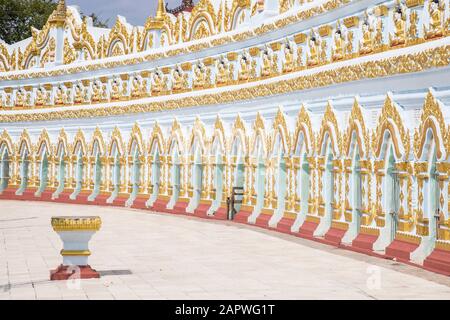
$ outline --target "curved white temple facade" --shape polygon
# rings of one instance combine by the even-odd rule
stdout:
[[[415,263],[434,271],[450,274],[449,156],[450,152],[450,9],[448,0],[318,0],[200,0],[198,4],[175,15],[168,13],[160,0],[156,15],[149,18],[144,26],[132,26],[120,15],[111,30],[93,27],[91,21],[81,19],[78,9],[61,2],[42,30],[33,30],[33,37],[11,45],[0,43],[0,198],[127,206],[227,220],[227,198],[243,190],[242,204],[235,204],[234,221],[253,224],[371,254],[375,253]]]

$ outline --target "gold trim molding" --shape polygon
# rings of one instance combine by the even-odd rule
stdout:
[[[321,71],[308,75],[301,75],[288,79],[283,79],[268,83],[256,83],[252,86],[216,93],[208,93],[193,97],[174,98],[166,101],[130,104],[126,106],[114,105],[110,107],[94,108],[90,106],[85,109],[75,110],[69,110],[65,109],[43,113],[13,114],[0,114],[0,122],[4,123],[86,118],[114,116],[183,108],[210,105],[223,104],[253,99],[257,97],[264,97],[289,93],[302,90],[324,87],[331,85],[366,79],[370,79],[415,72],[419,72],[448,65],[450,58],[450,44],[412,54],[408,54],[341,67],[331,70]]]

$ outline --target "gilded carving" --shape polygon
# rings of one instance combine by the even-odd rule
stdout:
[[[376,130],[372,136],[372,149],[377,157],[380,155],[384,138],[385,131],[388,131],[392,140],[397,159],[407,158],[409,156],[410,148],[410,139],[409,130],[405,128],[396,104],[392,100],[391,96],[389,94],[386,99],[380,115],[378,119]]]
[[[427,95],[422,109],[420,125],[415,131],[414,138],[414,150],[416,158],[421,158],[422,154],[424,151],[424,146],[426,139],[427,130],[430,129],[433,131],[433,137],[436,142],[436,150],[438,159],[444,158],[442,157],[447,154],[445,147],[445,141],[443,141],[447,135],[447,131],[444,118],[439,103],[433,95],[430,90]]]

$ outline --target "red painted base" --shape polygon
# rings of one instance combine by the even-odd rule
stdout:
[[[41,201],[51,201],[52,199],[53,192],[49,191],[46,191],[42,192],[41,196],[38,198],[37,199]]]
[[[147,198],[139,197],[134,200],[132,206],[131,204],[131,208],[140,209],[147,209],[146,203],[148,199]]]
[[[330,228],[324,237],[325,239],[326,240],[332,244],[337,245],[341,244],[341,241],[344,236],[346,232],[346,230],[343,230],[335,228]]]
[[[58,202],[65,203],[84,204],[93,204],[92,202],[88,202],[87,199],[89,197],[90,193],[82,193],[78,194],[75,200],[70,199],[70,194],[71,196],[72,192],[64,192],[60,194],[58,198],[53,201]]]
[[[272,215],[267,214],[263,214],[261,213],[258,217],[255,222],[255,225],[264,228],[269,228],[268,223],[272,216]]]
[[[70,193],[64,192],[63,192],[59,194],[58,198],[57,198],[54,200],[55,202],[70,203],[71,199],[70,201],[70,197],[69,199]]]
[[[171,211],[166,208],[167,207],[168,201],[159,199],[157,199],[150,208],[152,210],[160,212],[169,212]]]
[[[66,266],[60,265],[57,269],[50,271],[50,280],[58,280],[77,279],[81,279],[100,278],[100,274],[96,270],[92,269],[89,265],[85,266],[76,266],[78,267]]]
[[[235,214],[233,221],[240,223],[246,223],[248,222],[248,218],[251,214],[251,212],[246,211],[242,210]],[[226,215],[226,209],[224,209],[225,213]]]
[[[35,197],[35,192],[38,191],[34,188],[30,188],[30,189],[25,190],[21,196],[22,200],[36,200],[39,198]]]
[[[194,210],[194,216],[200,217],[203,218],[212,218],[212,216],[208,216],[207,213],[211,205],[209,204],[199,204],[197,208],[197,209]]]
[[[94,200],[93,202],[92,200],[92,204],[97,205],[107,205],[106,200],[111,196],[109,195],[97,195],[97,196]]]
[[[228,216],[226,208],[224,208],[220,207],[214,214],[213,217],[214,219],[223,220],[227,220],[228,218]]]
[[[443,250],[439,249],[434,249],[432,253],[424,260],[423,265],[425,269],[439,273],[449,276],[450,276],[450,251]]]
[[[417,249],[419,245],[399,240],[394,240],[387,248],[386,246],[385,254],[387,257],[392,258],[396,258],[400,260],[409,261],[410,259],[410,253]]]
[[[124,197],[116,197],[118,198],[114,199],[113,203],[109,205],[113,206],[124,207],[128,198]]]
[[[295,221],[294,219],[288,218],[283,217],[278,223],[275,229],[279,231],[284,233],[291,234],[291,228]]]
[[[10,188],[6,188],[0,195],[0,199],[11,199],[18,200],[15,195],[16,189]]]
[[[314,222],[308,221],[304,221],[304,222],[300,228],[299,229],[298,234],[301,236],[308,238],[312,238],[314,233],[314,232],[318,226],[318,224]]]
[[[188,205],[188,202],[180,201],[182,202],[177,202],[172,210],[172,213],[177,214],[186,214],[186,209]]]
[[[352,242],[352,247],[359,251],[369,251],[369,252],[373,251],[373,245],[378,238],[378,236],[359,233],[357,236]]]

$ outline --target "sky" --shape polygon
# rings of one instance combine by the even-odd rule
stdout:
[[[111,27],[114,23],[117,15],[122,15],[133,25],[144,25],[147,17],[155,15],[158,0],[66,0],[67,5],[76,5],[80,7],[81,12],[88,14],[94,13],[104,21],[109,19],[108,24]],[[177,7],[183,0],[164,0],[168,5],[169,8]]]

